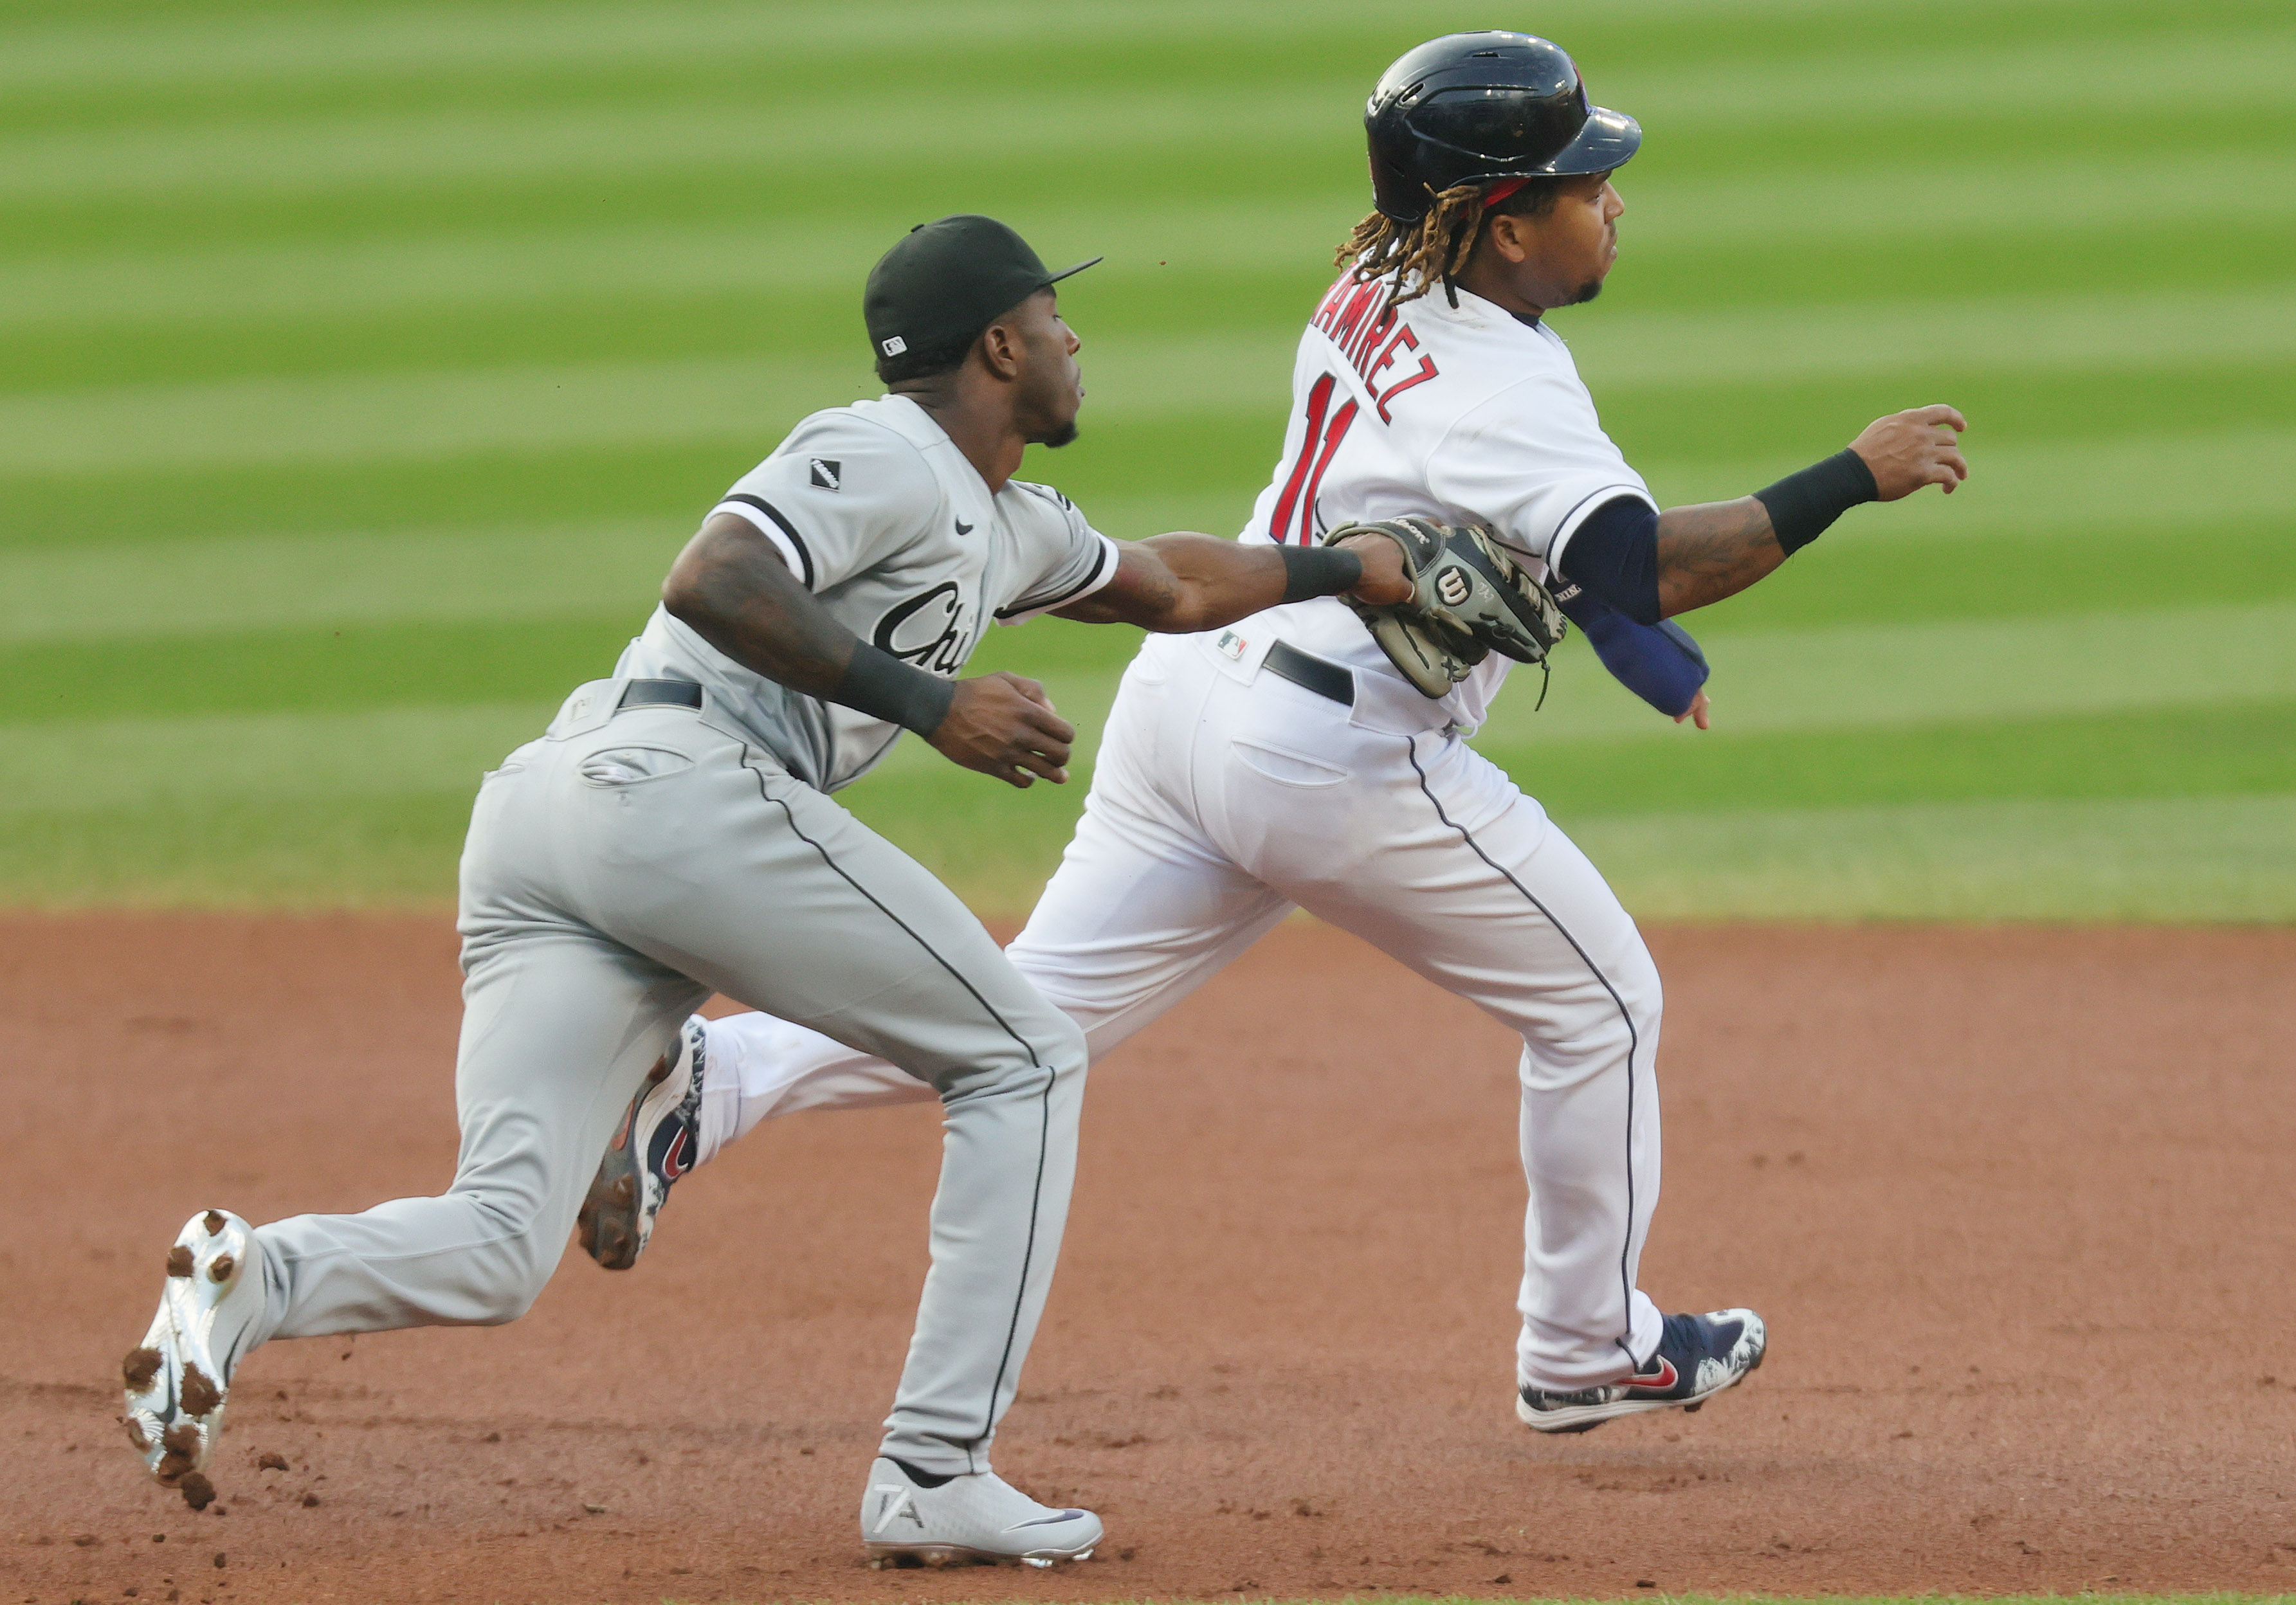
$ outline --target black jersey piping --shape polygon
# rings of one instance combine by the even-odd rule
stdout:
[[[1618,1262],[1627,1329],[1615,1341],[1632,1364],[1640,1365],[1632,1350],[1633,1282],[1629,1264],[1633,1235],[1636,1196],[1633,1140],[1636,1109],[1633,1064],[1640,1040],[1631,1014],[1616,988],[1566,926],[1521,880],[1485,852],[1468,830],[1451,819],[1433,791],[1416,755],[1416,736],[1406,737],[1406,753],[1420,786],[1443,824],[1456,832],[1476,856],[1514,887],[1571,946],[1616,1005],[1628,1033],[1626,1136],[1627,1227]]]
[[[722,498],[721,503],[736,503],[756,509],[769,517],[791,544],[800,557],[801,566],[800,581],[806,589],[810,592],[814,586],[816,569],[808,547],[790,520],[771,504],[758,496],[745,493],[732,493]]]
[[[1110,561],[1111,548],[1104,540],[1099,548],[1095,564],[1086,576],[1074,585],[1053,599],[1041,601],[1023,599],[1004,609],[996,610],[992,616],[1001,621],[1021,614],[1042,612],[1054,610],[1091,588],[1099,578]]]
[[[742,761],[756,777],[762,799],[780,808],[796,837],[814,849],[826,865],[927,953],[1027,1054],[1032,1066],[1045,1072],[1044,1086],[1039,1095],[1039,1150],[1035,1169],[1028,1229],[1013,1308],[998,1366],[986,1401],[981,1432],[964,1446],[969,1471],[974,1470],[974,1448],[988,1437],[995,1424],[996,1398],[1011,1363],[1034,1256],[1049,1143],[1050,1095],[1057,1075],[1039,1059],[1033,1044],[1010,1025],[972,983],[928,941],[839,864],[824,846],[806,833],[788,804],[767,792],[764,774],[750,762],[752,754],[745,744]]]

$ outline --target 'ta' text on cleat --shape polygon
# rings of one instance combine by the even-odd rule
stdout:
[[[873,1465],[863,1499],[861,1532],[873,1568],[1018,1563],[1043,1569],[1059,1562],[1088,1560],[1103,1535],[1101,1521],[1088,1511],[1045,1507],[988,1471],[949,1476],[930,1474],[882,1455]]]

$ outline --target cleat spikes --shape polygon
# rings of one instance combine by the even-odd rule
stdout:
[[[223,1403],[223,1388],[203,1373],[195,1363],[185,1365],[179,1392],[180,1402],[186,1414],[195,1418],[205,1417],[214,1413]]]

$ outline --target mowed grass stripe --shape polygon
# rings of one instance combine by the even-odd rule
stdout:
[[[1735,733],[1952,725],[1962,721],[2296,697],[2296,603],[2251,607],[1931,623],[1711,635],[1709,641],[1718,727],[1707,739]],[[1661,736],[1680,731],[1610,679],[1588,651],[1559,664],[1546,706],[1535,713],[1536,687],[1514,676],[1477,741],[1499,747],[1587,737]]]
[[[1143,39],[1178,37],[1211,47],[1256,42],[1302,44],[1301,17],[1311,17],[1327,35],[1391,31],[1394,8],[1378,0],[1324,0],[1310,9],[1277,4],[1240,8],[1224,0],[1168,0],[1151,9],[1116,0],[1070,0],[1056,9],[921,0],[843,11],[714,0],[709,3],[554,4],[549,28],[537,29],[526,9],[492,4],[449,8],[312,4],[296,8],[291,25],[272,16],[204,18],[192,24],[161,12],[126,29],[115,11],[102,22],[19,27],[0,58],[0,84],[20,92],[99,96],[135,89],[165,94],[193,86],[247,93],[322,85],[339,90],[373,80],[563,77],[703,59],[753,67],[758,58],[841,66],[859,45],[881,46],[891,36],[919,50],[1041,48],[1114,54]],[[1859,28],[1827,0],[1569,0],[1552,8],[1547,24],[1575,41],[1587,30],[1621,31],[1644,51],[1673,43],[1647,32],[1655,22],[1703,47],[1712,33],[1807,53],[1835,46]],[[1891,13],[1901,29],[1950,26],[1956,38],[2045,33],[2071,19],[2136,31],[2161,29],[2161,12],[2151,4],[2025,0],[2013,4],[1906,4]],[[2184,28],[2275,19],[2272,6],[2218,3],[2190,8]]]
[[[315,225],[256,246],[140,244],[132,250],[40,251],[34,230],[0,250],[0,325],[297,318],[535,301],[555,296],[678,296],[771,286],[775,294],[843,297],[900,224],[875,217],[802,215],[740,222],[719,215],[679,224],[636,218],[603,229],[587,221],[595,207],[582,207],[583,223],[521,215],[447,233],[365,225],[350,238]],[[2122,160],[2046,156],[2021,165],[2016,186],[1974,184],[1963,165],[1904,166],[1847,177],[1790,170],[1674,179],[1644,163],[1622,175],[1629,269],[1662,270],[1669,254],[1750,244],[1795,255],[1874,241],[1961,239],[2014,227],[2029,245],[2056,231],[2125,229],[2130,192],[2145,192],[2150,221],[2296,222],[2296,153],[2248,147]],[[1330,250],[1365,205],[1352,184],[1334,183],[1278,197],[1128,197],[1125,205],[1084,203],[1074,194],[1040,193],[1007,215],[1051,252],[1068,245],[1107,252],[1117,273],[1166,263],[1183,271],[1321,271]],[[2173,309],[2176,297],[2153,297],[2156,310]]]
[[[424,530],[398,534],[328,534],[0,549],[0,648],[167,639],[168,651],[184,650],[181,638],[234,632],[457,622],[488,624],[643,611],[713,493],[698,489],[688,514],[653,520]],[[1915,544],[1868,538],[1890,514],[1880,510],[1836,533],[1768,585],[1685,620],[1702,638],[1927,618],[2036,618],[2110,610],[2137,612],[2219,602],[2248,605],[2296,595],[2296,544],[2280,526],[2181,527],[2169,561],[2158,530],[2039,533],[1994,528],[1985,539],[1980,573]],[[1099,527],[1127,539],[1172,528],[1233,533],[1252,493],[1248,490],[1093,501],[1086,511]],[[990,633],[980,660],[999,662],[1015,650],[1029,659],[1115,667],[1130,655],[1125,633],[1045,624]]]
[[[1855,509],[1844,521],[1858,539],[1977,544],[1997,531],[2117,530],[2149,527],[2162,532],[2162,560],[2174,561],[2174,539],[2166,532],[2190,525],[2253,516],[2284,528],[2296,499],[2296,430],[2251,427],[2191,436],[2138,436],[2020,445],[1964,438],[1972,463],[1972,477],[1949,496],[1928,488],[1890,507]],[[1643,464],[1643,472],[1663,505],[1738,496],[1804,464],[1813,454],[1806,447],[1782,447],[1766,461],[1664,462]],[[1955,561],[1980,562],[1975,553],[1956,553]],[[1983,585],[1981,569],[1972,569],[1970,584]]]
[[[201,808],[231,798],[336,798],[390,792],[475,790],[481,774],[519,744],[540,735],[562,696],[543,700],[379,708],[352,713],[276,713],[98,721],[12,727],[0,757],[0,814],[87,812],[161,805]]]
[[[168,541],[106,546],[0,549],[0,643],[125,640],[237,631],[460,620],[504,622],[623,610],[642,617],[692,527],[664,522],[615,521],[586,526],[439,530],[403,535]],[[692,500],[706,505],[712,493],[697,490]]]
[[[1351,143],[1346,119],[1332,113],[1364,93],[1361,71],[1316,82],[1270,84],[1253,95],[1192,82],[1070,87],[1068,75],[1046,75],[1033,94],[949,87],[915,97],[882,95],[882,82],[856,71],[850,88],[879,94],[867,119],[850,119],[848,85],[824,95],[815,76],[784,78],[781,92],[675,95],[648,105],[592,99],[575,108],[422,106],[407,111],[261,117],[257,108],[162,127],[0,135],[0,199],[308,192],[348,184],[639,171],[721,160],[729,146],[745,144],[783,163],[888,161],[926,149],[944,160],[1040,141],[1054,128],[1071,154],[1105,145],[1136,161],[1144,151],[1188,145]],[[2174,98],[2227,110],[2283,107],[2296,31],[2283,25],[2127,39],[2070,37],[2032,47],[1935,49],[1911,59],[1881,59],[1864,50],[1812,61],[1749,60],[1662,69],[1622,67],[1606,74],[1603,94],[1675,137],[1714,139],[1751,125],[1906,121],[1941,117],[2087,115],[2092,121],[2160,121],[2149,109]]]
[[[2290,920],[2296,917],[2295,794],[2063,801],[1988,801],[1874,807],[1754,809],[1560,817],[1641,919],[1822,918]],[[0,839],[0,880],[16,903],[303,906],[445,902],[454,896],[455,857],[477,779],[471,773],[438,790],[318,795],[222,796],[62,813],[13,810]],[[845,799],[986,913],[1018,917],[1031,905],[1072,826],[1078,787],[1014,792],[974,777],[925,774],[866,781]]]
[[[879,392],[859,355],[846,362],[750,357],[555,365],[453,373],[249,381],[0,397],[0,477],[417,458],[502,451],[748,438],[767,445],[805,413]],[[1927,494],[1886,526],[1904,537],[1981,528],[1986,519],[2122,522],[2138,516],[2202,519],[2285,508],[2296,482],[2296,430],[2267,428],[1987,447],[1983,471],[1946,505]],[[1234,433],[1257,442],[1252,475],[1263,473],[1279,438],[1296,333],[1270,332],[1251,339],[1103,340],[1087,355],[1087,427],[1224,415]],[[1808,446],[1796,446],[1765,462],[1668,463],[1637,452],[1643,471],[1667,503],[1735,496],[1808,459]],[[1600,391],[1603,374],[1590,362],[1590,379]],[[1559,326],[1574,333],[1589,312]]]
[[[2296,793],[2296,700],[2122,710],[2051,717],[1841,730],[1779,731],[1758,734],[1686,732],[1669,741],[1538,741],[1513,746],[1476,743],[1559,818],[1771,807],[1862,807],[2007,798],[2087,798]]]
[[[2282,365],[2296,354],[2296,284],[2190,298],[2158,308],[2138,297],[2031,298],[1693,315],[1609,307],[1556,315],[1588,381],[1631,405],[1635,392],[1695,387],[1779,387],[1852,376],[2132,374],[2202,366]],[[347,446],[374,438],[373,414],[409,414],[436,438],[439,414],[488,410],[505,390],[524,392],[519,428],[537,428],[535,398],[594,422],[602,392],[626,395],[661,428],[703,407],[702,431],[722,428],[727,392],[843,397],[878,389],[842,317],[825,320],[843,351],[819,356],[737,355],[652,363],[324,373],[309,376],[0,396],[0,466],[59,468],[101,459],[108,442],[159,438],[160,451],[214,456],[213,433],[228,430],[245,451],[283,450],[290,419],[299,438],[340,427]],[[1297,334],[1259,330],[1181,340],[1116,335],[1089,341],[1095,414],[1144,408],[1228,411],[1285,378]],[[209,419],[205,436],[186,436],[169,414]],[[1125,293],[1121,276],[1094,286],[1103,304]],[[472,404],[452,396],[465,385],[482,397]],[[433,392],[412,404],[408,385]],[[683,393],[682,410],[664,398]]]
[[[0,264],[0,324],[91,332],[122,323],[263,323],[505,305],[544,327],[550,299],[748,293],[794,307],[807,291],[840,312],[852,312],[852,281],[885,245],[880,225],[816,225],[800,242],[763,227],[422,239],[348,246],[313,242],[250,250]],[[1748,310],[1644,310],[1620,307],[1568,321],[1587,360],[1611,383],[1702,383],[1711,379],[1809,377],[1927,363],[2062,372],[2220,361],[2283,362],[2296,343],[2296,283],[2278,283],[2194,296],[1995,296]],[[1023,220],[1032,235],[1107,254],[1112,262],[1071,297],[1089,310],[1152,296],[1160,281],[1196,274],[1322,279],[1324,253],[1346,225],[1346,203],[1328,202],[1248,212],[1242,207],[1057,208]],[[769,325],[762,333],[817,345],[818,316]],[[825,332],[849,340],[855,317],[832,317]],[[2284,194],[2296,221],[2296,162]],[[1670,216],[1661,192],[1650,214]],[[1636,236],[1636,250],[1666,250]]]
[[[368,721],[443,719],[447,750],[472,712],[514,697],[521,708],[554,702],[583,679],[603,676],[644,611],[481,629],[463,626],[307,630],[181,644],[124,642],[28,650],[9,667],[0,720],[14,739],[0,762],[0,786],[22,807],[65,807],[52,792],[85,789],[91,807],[119,799],[105,786],[184,785],[186,774],[225,792],[270,788],[280,772],[272,757],[303,744],[313,753],[363,750],[375,785],[419,789],[436,781],[422,761],[401,774],[402,745],[370,741]],[[1675,725],[1615,684],[1582,646],[1562,654],[1543,709],[1530,684],[1510,686],[1476,741],[1490,752],[1567,755],[1586,743],[1671,741],[1718,745],[1785,733],[1948,730],[1976,723],[2171,708],[2267,706],[2296,699],[2296,603],[2279,606],[1742,635],[1711,641],[1717,729],[1700,733]],[[1114,694],[1116,671],[1087,668],[1040,675],[1067,717],[1096,733]],[[150,744],[160,712],[175,714],[208,757],[188,769],[174,743]],[[70,753],[84,754],[109,781],[70,774]],[[2144,654],[2126,651],[2140,620],[2147,626]],[[911,756],[927,767],[938,760],[920,745]],[[1130,632],[1111,631],[1111,645],[1137,640]],[[314,773],[337,773],[316,756]]]
[[[1639,920],[1735,918],[2102,921],[2289,921],[2296,916],[2296,795],[2084,801],[2010,800],[1833,809],[1706,811],[1564,822]]]

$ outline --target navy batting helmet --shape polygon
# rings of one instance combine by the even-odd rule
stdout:
[[[1488,31],[1450,35],[1419,45],[1398,59],[1382,75],[1366,106],[1365,121],[1375,203],[1380,212],[1400,223],[1414,223],[1429,211],[1434,193],[1467,183],[1595,173],[1617,168],[1636,152],[1642,138],[1638,123],[1620,112],[1589,106],[1579,72],[1565,51],[1546,40],[1522,33]]]

